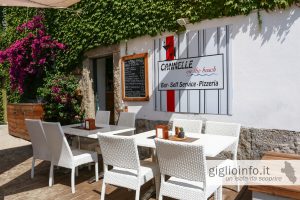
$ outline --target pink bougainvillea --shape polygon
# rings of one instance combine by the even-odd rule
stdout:
[[[33,19],[21,25],[16,28],[17,32],[21,34],[24,33],[27,35],[25,37],[16,41],[9,47],[5,50],[0,52],[0,63],[4,63],[6,61],[11,65],[9,70],[11,89],[14,90],[18,89],[19,93],[23,94],[27,86],[24,81],[29,78],[33,78],[42,74],[48,66],[52,66],[58,51],[67,48],[64,44],[52,39],[51,36],[46,34],[45,28],[43,24],[43,16],[34,16]]]

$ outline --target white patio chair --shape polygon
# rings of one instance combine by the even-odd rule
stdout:
[[[31,178],[34,178],[34,176],[35,160],[38,159],[47,161],[51,161],[51,155],[42,125],[42,124],[41,120],[31,119],[25,119],[25,123],[29,134],[32,145],[33,152],[32,165],[31,174]]]
[[[176,117],[173,121],[173,126],[172,131],[175,132],[175,128],[176,126],[181,127],[183,128],[185,132],[197,133],[201,133],[202,127],[202,120],[197,120],[181,119],[176,119]]]
[[[96,114],[95,121],[96,125],[99,124],[104,124],[109,125],[110,117],[110,111],[97,111]]]
[[[171,141],[164,140],[160,139],[155,139],[158,160],[161,176],[161,184],[159,196],[159,200],[162,200],[163,196],[165,196],[177,199],[194,200],[203,200],[209,198],[214,192],[214,199],[221,200],[222,198],[222,180],[218,177],[209,177],[206,164],[206,159],[204,154],[204,150],[202,146],[188,143],[182,143]],[[167,180],[165,180],[165,176],[171,177]]]
[[[221,135],[226,136],[231,136],[236,137],[236,141],[232,146],[228,147],[225,151],[227,151],[231,152],[232,156],[232,160],[237,161],[237,153],[238,149],[239,139],[241,124],[235,123],[218,122],[214,121],[207,121],[206,124],[205,130],[205,134]],[[219,160],[223,158],[215,157],[209,157],[206,159],[213,160]],[[238,180],[237,183],[237,191],[240,191],[240,186]],[[238,162],[235,162],[235,166],[232,167],[236,167],[237,163]]]
[[[120,114],[118,122],[118,126],[124,126],[133,128],[135,127],[135,123],[136,115],[135,113],[127,112],[120,112]],[[134,131],[128,131],[128,132],[120,134],[121,135],[128,135],[126,136],[134,135]]]
[[[207,121],[206,124],[205,130],[205,134],[221,135],[226,136],[232,136],[237,138],[236,142],[230,147],[227,149],[225,150],[231,152],[233,157],[232,158],[233,160],[237,160],[237,154],[239,139],[241,124],[235,123],[216,122],[214,121]]]
[[[101,154],[101,153],[98,141],[94,139],[88,138],[80,138],[80,149],[83,149],[91,151],[95,151],[99,154]],[[98,126],[102,124],[109,125],[110,117],[110,111],[97,111],[95,121],[97,127],[98,124]],[[90,166],[89,164],[89,168],[90,170]]]
[[[98,182],[98,157],[96,152],[89,151],[76,149],[71,149],[69,145],[61,127],[60,123],[42,122],[47,141],[51,150],[52,155],[50,171],[49,182],[50,187],[54,182],[54,178],[53,169],[54,165],[63,167],[71,169],[71,187],[72,193],[75,193],[75,168],[80,165],[92,162],[96,163],[95,164],[95,178]]]
[[[140,192],[140,188],[143,184],[147,182],[153,178],[155,178],[156,182],[156,189],[159,189],[159,171],[156,163],[152,162],[142,161],[140,163],[136,142],[133,137],[112,135],[107,135],[103,134],[98,136],[99,142],[103,158],[104,168],[104,176],[102,186],[101,196],[101,200],[105,200],[105,194],[106,184],[110,184],[131,189],[136,191],[135,200],[139,200]],[[108,170],[108,166],[114,167],[110,170]]]

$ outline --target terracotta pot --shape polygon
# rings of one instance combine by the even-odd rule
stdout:
[[[44,113],[43,104],[39,103],[17,103],[15,104],[8,104],[7,107],[7,115],[9,134],[29,141],[30,141],[29,133],[28,132],[25,123],[25,119],[43,119]]]

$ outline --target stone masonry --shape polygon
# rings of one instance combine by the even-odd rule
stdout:
[[[120,50],[119,45],[115,44],[117,45],[103,46],[97,47],[86,52],[84,56],[86,56],[82,64],[83,66],[80,83],[80,88],[82,91],[83,96],[82,107],[86,113],[86,117],[95,118],[95,99],[93,85],[93,65],[92,60],[96,58],[100,58],[112,55],[113,59],[114,83],[113,82],[114,91],[115,119],[117,119],[117,112],[116,110],[119,106],[121,102],[121,76],[120,59]]]
[[[300,132],[289,131],[285,130],[260,129],[253,128],[242,127],[240,134],[238,153],[238,159],[244,159],[246,160],[251,159],[255,159],[260,160],[264,152],[269,151],[281,152],[285,153],[300,154]],[[168,124],[170,128],[173,124],[166,121],[154,121],[143,119],[136,119],[136,125],[137,133],[143,132],[145,131],[155,129],[156,124]],[[142,156],[146,157],[149,156],[149,152],[145,149],[142,149],[141,152]],[[228,157],[228,154],[219,155],[223,157]]]
[[[83,62],[83,64],[82,75],[79,83],[81,91],[82,91],[83,98],[82,101],[82,109],[85,110],[86,116],[86,117],[90,118],[94,118],[95,116],[95,103],[93,88],[92,71],[92,67],[90,67],[90,61],[89,59],[85,59]]]

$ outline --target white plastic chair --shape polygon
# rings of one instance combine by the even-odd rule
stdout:
[[[236,142],[231,146],[224,150],[231,152],[232,156],[232,160],[236,161],[234,166],[232,167],[236,167],[237,165],[237,153],[238,149],[239,139],[241,124],[235,123],[218,122],[214,121],[207,121],[206,124],[205,130],[205,134],[210,134],[227,136],[231,136],[236,137]],[[210,157],[206,159],[215,160],[221,159],[223,158],[214,157]],[[240,191],[240,186],[238,180],[237,183],[237,191]]]
[[[204,154],[204,150],[202,146],[188,143],[182,143],[171,141],[164,140],[160,139],[155,139],[157,154],[161,176],[161,184],[159,196],[159,200],[162,200],[162,197],[165,196],[177,199],[194,200],[192,199],[199,200],[207,199],[210,195],[214,193],[214,199],[221,200],[222,198],[222,180],[218,177],[209,177],[206,164],[206,159]],[[165,180],[165,176],[170,176],[169,180]]]
[[[156,189],[159,189],[159,171],[156,163],[152,162],[142,161],[140,163],[136,142],[133,137],[112,135],[107,135],[103,134],[98,136],[101,150],[103,158],[104,168],[104,177],[102,185],[101,200],[105,200],[105,194],[106,184],[110,184],[131,189],[136,191],[135,200],[139,200],[140,192],[140,188],[143,184],[147,182],[153,178],[155,178],[156,182]],[[110,170],[108,170],[108,166],[114,167]]]
[[[110,117],[110,111],[97,111],[96,114],[95,121],[96,125],[99,124],[104,124],[109,125]]]
[[[47,161],[51,161],[51,156],[50,149],[49,149],[45,134],[43,129],[41,120],[31,119],[25,119],[25,123],[30,136],[31,143],[32,143],[33,152],[32,165],[31,174],[31,178],[34,178],[34,172],[35,164],[35,160],[38,159]]]
[[[236,142],[233,145],[227,149],[225,150],[231,152],[233,156],[233,160],[237,160],[237,154],[239,139],[241,124],[235,123],[218,122],[212,121],[207,121],[206,124],[205,130],[205,134],[221,135],[226,136],[232,136],[237,138]]]
[[[176,126],[181,127],[183,128],[185,132],[196,133],[201,133],[202,127],[202,120],[197,120],[181,119],[176,119],[176,117],[173,121],[173,126],[172,131],[175,132],[175,128]]]
[[[100,147],[99,149],[99,144],[97,140],[89,138],[80,138],[80,149],[83,149],[91,151],[95,151],[99,154],[101,154]],[[102,124],[109,125],[110,117],[110,111],[97,111],[95,121],[97,127],[98,124],[98,126]],[[89,168],[90,170],[90,166],[89,164]]]
[[[48,143],[51,150],[52,155],[50,171],[49,182],[50,187],[54,182],[53,168],[55,164],[55,166],[59,166],[71,169],[71,187],[72,193],[75,193],[75,168],[80,165],[92,162],[96,163],[95,164],[95,178],[98,182],[98,157],[96,152],[89,151],[76,149],[71,149],[69,145],[61,127],[60,123],[42,122],[43,126]]]
[[[120,112],[120,114],[118,122],[118,126],[124,126],[133,128],[135,127],[135,123],[136,115],[135,113],[127,112]],[[125,133],[119,134],[122,135],[128,135],[126,136],[134,135],[134,131],[130,131]]]

